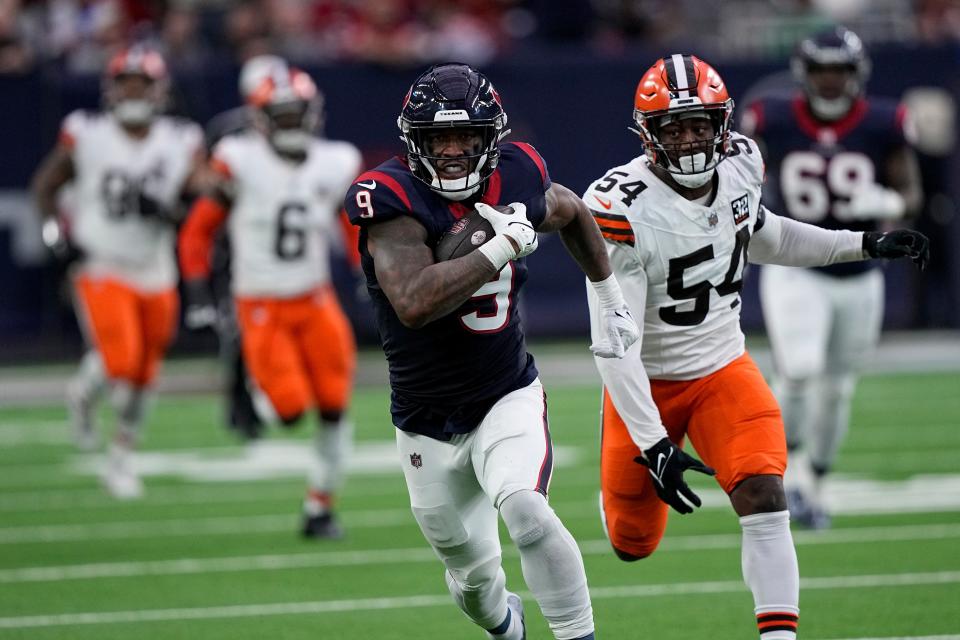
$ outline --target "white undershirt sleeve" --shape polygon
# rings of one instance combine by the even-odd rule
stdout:
[[[846,230],[830,230],[776,215],[762,207],[765,217],[763,225],[753,236],[750,242],[748,255],[750,263],[803,267],[823,266],[843,262],[861,261],[866,258],[862,249],[863,233]]]
[[[642,336],[627,350],[623,358],[594,358],[598,371],[618,413],[625,423],[632,439],[641,450],[646,450],[667,435],[651,393],[649,380],[641,359]],[[642,332],[643,328],[647,285],[646,273],[632,249],[625,245],[615,245],[608,243],[611,265],[619,283],[625,300]],[[587,295],[590,312],[592,337],[594,341],[599,337],[600,319],[600,303],[594,288],[587,285]]]

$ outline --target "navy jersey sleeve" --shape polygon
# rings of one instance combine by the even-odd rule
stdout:
[[[504,192],[501,200],[505,203],[521,201],[527,206],[527,217],[535,228],[542,223],[546,215],[546,205],[545,194],[552,184],[545,161],[533,146],[521,141],[502,144],[500,168],[504,175]]]
[[[386,172],[375,169],[361,174],[350,186],[344,200],[344,207],[352,224],[363,227],[380,222],[387,221],[402,215],[409,215],[412,211],[410,195],[401,182]]]
[[[749,104],[742,110],[736,127],[738,131],[751,138],[762,137],[764,132],[765,118],[764,120],[765,113],[764,102],[760,99]]]

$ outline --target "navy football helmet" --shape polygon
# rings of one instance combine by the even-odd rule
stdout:
[[[502,107],[499,95],[486,77],[468,65],[455,63],[433,65],[413,83],[406,97],[397,123],[407,147],[408,163],[414,175],[446,198],[453,200],[463,200],[477,193],[496,168],[499,158],[499,142],[509,131],[506,127],[507,117]],[[446,134],[461,135],[473,141],[472,147],[459,156],[439,155],[431,141]],[[461,162],[461,169],[455,173],[446,171],[451,162]]]
[[[804,39],[799,44],[791,62],[791,67],[794,77],[802,84],[812,111],[820,119],[830,121],[839,119],[848,113],[855,100],[862,95],[867,80],[870,74],[871,64],[860,39],[855,33],[844,27],[840,26]]]

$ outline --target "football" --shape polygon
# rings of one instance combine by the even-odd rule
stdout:
[[[490,223],[475,210],[471,211],[455,222],[441,237],[434,250],[435,260],[439,262],[459,258],[470,253],[489,240],[494,237],[495,233]],[[493,208],[503,213],[513,213],[512,208],[505,206],[494,206]]]

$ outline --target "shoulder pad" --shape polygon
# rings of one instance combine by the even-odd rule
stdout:
[[[391,172],[384,171],[379,168],[365,172],[355,179],[348,190],[344,200],[344,207],[351,222],[356,225],[363,226],[389,220],[402,215],[408,215],[413,211],[409,192],[402,179]]]
[[[77,139],[84,134],[92,123],[96,118],[98,114],[79,109],[71,112],[63,119],[59,135],[59,142],[67,147],[72,148],[76,145]]]
[[[585,192],[583,198],[591,212],[604,238],[609,241],[633,246],[635,242],[634,232],[626,215],[632,203],[648,186],[634,176],[630,175],[628,167],[624,166],[609,170],[606,175],[592,183]]]
[[[729,147],[726,156],[726,161],[735,163],[753,179],[762,184],[765,177],[765,164],[757,143],[752,139],[732,130],[730,138]]]
[[[523,142],[508,142],[501,145],[500,149],[501,157],[501,162],[506,161],[517,160],[519,165],[528,167],[531,172],[534,170],[539,174],[541,183],[545,192],[550,186],[551,182],[546,162],[536,149],[530,144]]]

